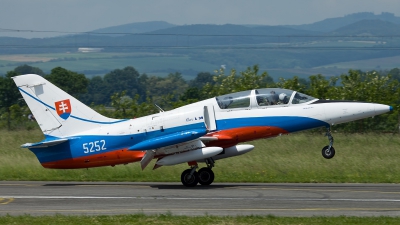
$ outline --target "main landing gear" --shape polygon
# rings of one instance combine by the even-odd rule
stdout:
[[[202,185],[210,185],[214,180],[214,174],[212,170],[212,167],[214,167],[214,160],[211,158],[205,159],[207,166],[202,168],[197,171],[196,170],[198,167],[197,163],[191,166],[191,168],[184,171],[181,175],[181,181],[184,186],[189,187],[193,187],[197,185],[199,183]]]
[[[325,159],[329,159],[333,158],[335,154],[335,150],[333,146],[334,140],[331,134],[330,127],[329,128],[328,126],[327,131],[325,136],[327,136],[329,141],[329,145],[324,147],[322,150],[322,155]]]

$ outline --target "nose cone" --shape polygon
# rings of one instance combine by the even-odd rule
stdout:
[[[393,111],[393,107],[391,106],[380,104],[374,104],[374,108],[375,114],[376,115],[382,114],[390,111]]]
[[[386,105],[373,103],[351,102],[337,102],[335,103],[330,103],[326,104],[324,109],[325,111],[327,122],[331,124],[336,124],[353,121],[365,118],[371,117],[385,113],[393,110],[393,107]]]

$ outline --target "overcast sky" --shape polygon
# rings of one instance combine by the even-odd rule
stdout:
[[[400,17],[400,0],[394,0],[196,0],[73,0],[0,0],[0,29],[34,30],[41,31],[83,32],[113,26],[137,22],[156,21],[165,21],[176,25],[203,24],[249,24],[272,25],[293,25],[313,23],[328,18],[339,17],[358,12],[372,12],[376,14],[387,11]],[[0,32],[0,36],[13,36],[38,37],[60,35],[56,33],[40,33],[36,32],[30,33],[22,32],[18,33],[14,32],[10,33]]]

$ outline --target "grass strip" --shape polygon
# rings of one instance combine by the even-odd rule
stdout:
[[[388,224],[399,224],[400,217],[347,217],[343,216],[337,217],[276,217],[271,215],[267,216],[234,216],[236,217],[226,216],[222,217],[205,215],[206,216],[176,216],[169,214],[164,214],[148,216],[143,214],[134,214],[132,215],[100,216],[66,216],[62,215],[48,216],[37,216],[37,217],[28,215],[18,216],[6,216],[0,217],[0,224],[55,224],[59,225],[68,224],[84,225],[91,224],[111,224],[115,225],[122,224],[145,224],[149,225],[154,224],[189,225],[205,225],[209,224],[216,225],[229,225],[252,224],[275,224],[284,225],[288,224],[293,225],[301,225],[306,224],[311,225],[316,224],[333,225],[342,224],[360,224],[365,225]]]
[[[400,143],[400,134],[346,134],[334,133],[335,141],[336,156],[331,160],[324,159],[321,155],[321,148],[329,143],[323,132],[319,133],[299,133],[250,142],[257,148],[247,154],[217,161],[213,170],[215,174],[215,182],[265,182],[324,183],[400,183],[400,153],[399,149]],[[21,149],[19,145],[29,142],[36,142],[42,140],[43,136],[39,130],[27,131],[21,130],[19,131],[0,131],[0,180],[15,181],[19,180],[42,181],[108,181],[179,182],[182,171],[189,167],[185,164],[170,166],[164,166],[156,170],[152,170],[155,160],[142,172],[139,163],[87,169],[61,170],[44,169],[40,164],[33,153],[26,149]]]

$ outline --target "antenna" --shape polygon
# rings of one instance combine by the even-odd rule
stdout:
[[[164,110],[159,106],[155,103],[153,104],[161,111],[159,112],[164,112]]]

